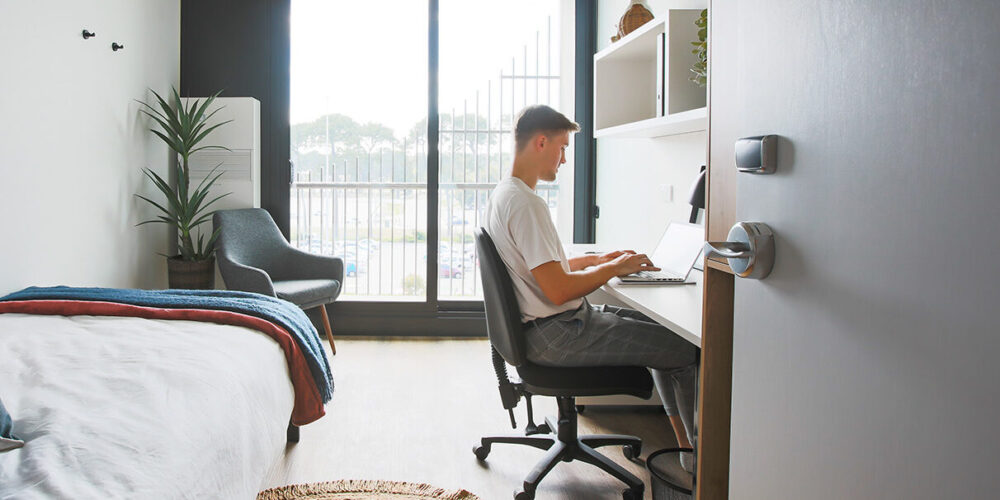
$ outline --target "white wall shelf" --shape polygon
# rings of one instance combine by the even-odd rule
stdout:
[[[691,68],[697,61],[691,42],[696,41],[698,27],[694,24],[701,11],[697,9],[671,9],[665,18],[654,19],[594,56],[594,113],[595,137],[657,137],[705,130],[707,125],[706,96],[705,89],[690,81]],[[663,33],[666,37],[662,65],[657,65],[659,37]],[[657,102],[658,84],[663,81],[663,101],[661,111]],[[657,71],[663,72],[658,79]]]
[[[706,107],[696,109],[619,125],[595,130],[594,138],[649,138],[667,136],[707,130],[707,116]]]

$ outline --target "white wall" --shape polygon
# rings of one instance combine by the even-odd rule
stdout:
[[[674,219],[686,221],[691,211],[687,201],[688,190],[707,157],[707,135],[704,131],[674,136],[649,139],[625,139],[603,138],[597,140],[597,202],[601,212],[597,222],[596,243],[603,249],[628,248],[640,251],[652,251],[669,221]],[[597,49],[602,50],[611,44],[610,37],[616,33],[619,20],[630,4],[630,0],[600,0],[598,4]],[[649,0],[647,4],[657,19],[666,17],[668,9],[702,9],[707,7],[707,0]],[[673,187],[673,200],[669,200],[668,193]]]
[[[179,50],[180,0],[48,0],[44,1],[0,1],[0,158],[0,295],[30,285],[85,285],[127,287],[157,287],[165,285],[165,262],[156,252],[167,252],[169,236],[163,225],[133,226],[153,214],[134,197],[135,192],[153,195],[153,188],[143,178],[139,169],[147,166],[165,175],[169,156],[167,148],[149,133],[147,121],[140,119],[136,99],[149,100],[148,87],[162,93],[179,84]],[[98,35],[85,41],[80,34],[85,27]],[[114,53],[110,47],[114,40],[124,45],[126,49]]]

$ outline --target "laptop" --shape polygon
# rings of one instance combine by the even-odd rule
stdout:
[[[704,245],[704,227],[682,222],[670,222],[655,250],[649,256],[655,267],[659,267],[662,271],[642,271],[619,278],[622,284],[676,284],[695,283],[687,279],[691,270]]]

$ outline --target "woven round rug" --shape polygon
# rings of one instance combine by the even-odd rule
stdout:
[[[480,500],[477,496],[465,490],[447,490],[424,484],[376,480],[342,480],[338,481],[291,485],[268,489],[258,494],[257,500],[422,500],[426,499],[447,500]]]

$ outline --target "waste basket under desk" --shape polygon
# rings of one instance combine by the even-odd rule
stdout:
[[[609,304],[638,310],[700,348],[701,342],[702,308],[702,271],[692,270],[690,276],[697,284],[671,285],[622,285],[613,280],[590,294],[587,299],[593,304]],[[592,397],[577,398],[577,404],[586,405],[662,405],[655,391],[650,401],[627,396]],[[571,245],[566,248],[571,255],[580,255],[593,249],[597,249],[597,245]]]

